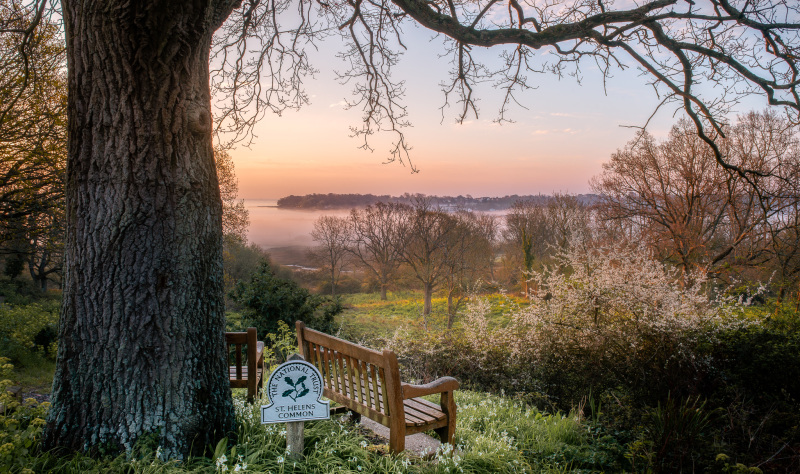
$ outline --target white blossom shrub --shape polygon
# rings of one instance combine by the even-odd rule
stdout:
[[[456,374],[465,382],[486,389],[501,389],[546,395],[564,409],[575,403],[591,389],[598,390],[625,387],[646,398],[656,399],[671,391],[675,395],[694,393],[697,385],[704,382],[712,364],[703,351],[704,345],[712,341],[720,331],[753,324],[745,315],[746,301],[720,295],[709,297],[710,284],[703,274],[678,276],[666,266],[658,262],[642,247],[593,247],[577,242],[556,254],[552,265],[530,275],[531,300],[528,306],[509,305],[505,325],[490,315],[489,303],[485,299],[474,298],[463,315],[461,332],[442,335],[420,335],[399,331],[389,344],[402,354],[401,359],[412,378],[425,379],[444,374]]]

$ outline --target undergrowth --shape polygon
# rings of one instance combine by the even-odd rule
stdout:
[[[387,444],[376,444],[363,430],[343,416],[324,421],[307,422],[305,426],[305,447],[302,460],[292,459],[286,447],[285,424],[261,425],[260,406],[265,400],[247,403],[238,391],[234,400],[238,425],[235,444],[225,438],[216,446],[210,447],[208,457],[195,456],[182,461],[161,460],[161,450],[149,440],[140,441],[131,451],[115,456],[91,457],[79,453],[64,457],[39,452],[38,445],[48,404],[38,404],[33,400],[11,407],[0,419],[0,472],[28,473],[33,472],[73,473],[98,472],[165,473],[201,472],[206,473],[235,472],[294,473],[463,473],[584,472],[618,470],[621,454],[598,441],[579,414],[546,414],[513,400],[478,392],[460,391],[456,395],[459,408],[459,425],[453,445],[444,444],[435,452],[420,456],[407,451],[397,456],[389,455]]]

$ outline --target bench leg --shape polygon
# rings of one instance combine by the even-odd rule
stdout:
[[[391,419],[389,447],[392,454],[398,454],[404,451],[405,447],[405,423],[404,416],[399,422],[394,417]]]
[[[351,421],[353,421],[355,423],[360,423],[362,415],[359,413],[355,411],[350,411],[350,415]]]
[[[443,412],[447,415],[448,425],[444,427],[434,430],[439,436],[442,443],[448,443],[452,445],[456,426],[456,407],[454,399],[454,392],[443,392],[441,395],[440,405]]]

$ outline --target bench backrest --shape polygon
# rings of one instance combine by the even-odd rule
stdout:
[[[397,413],[403,413],[403,404],[397,358],[393,351],[387,350],[380,352],[359,346],[347,341],[308,328],[299,320],[296,324],[298,344],[305,360],[314,365],[321,373],[324,385],[323,395],[373,419],[387,419]]]

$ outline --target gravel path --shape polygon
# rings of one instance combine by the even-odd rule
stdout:
[[[440,444],[440,441],[424,433],[417,433],[406,437],[405,449],[421,456],[434,453]],[[370,430],[388,443],[389,435],[389,429],[382,425],[362,415],[361,422],[362,426]]]

